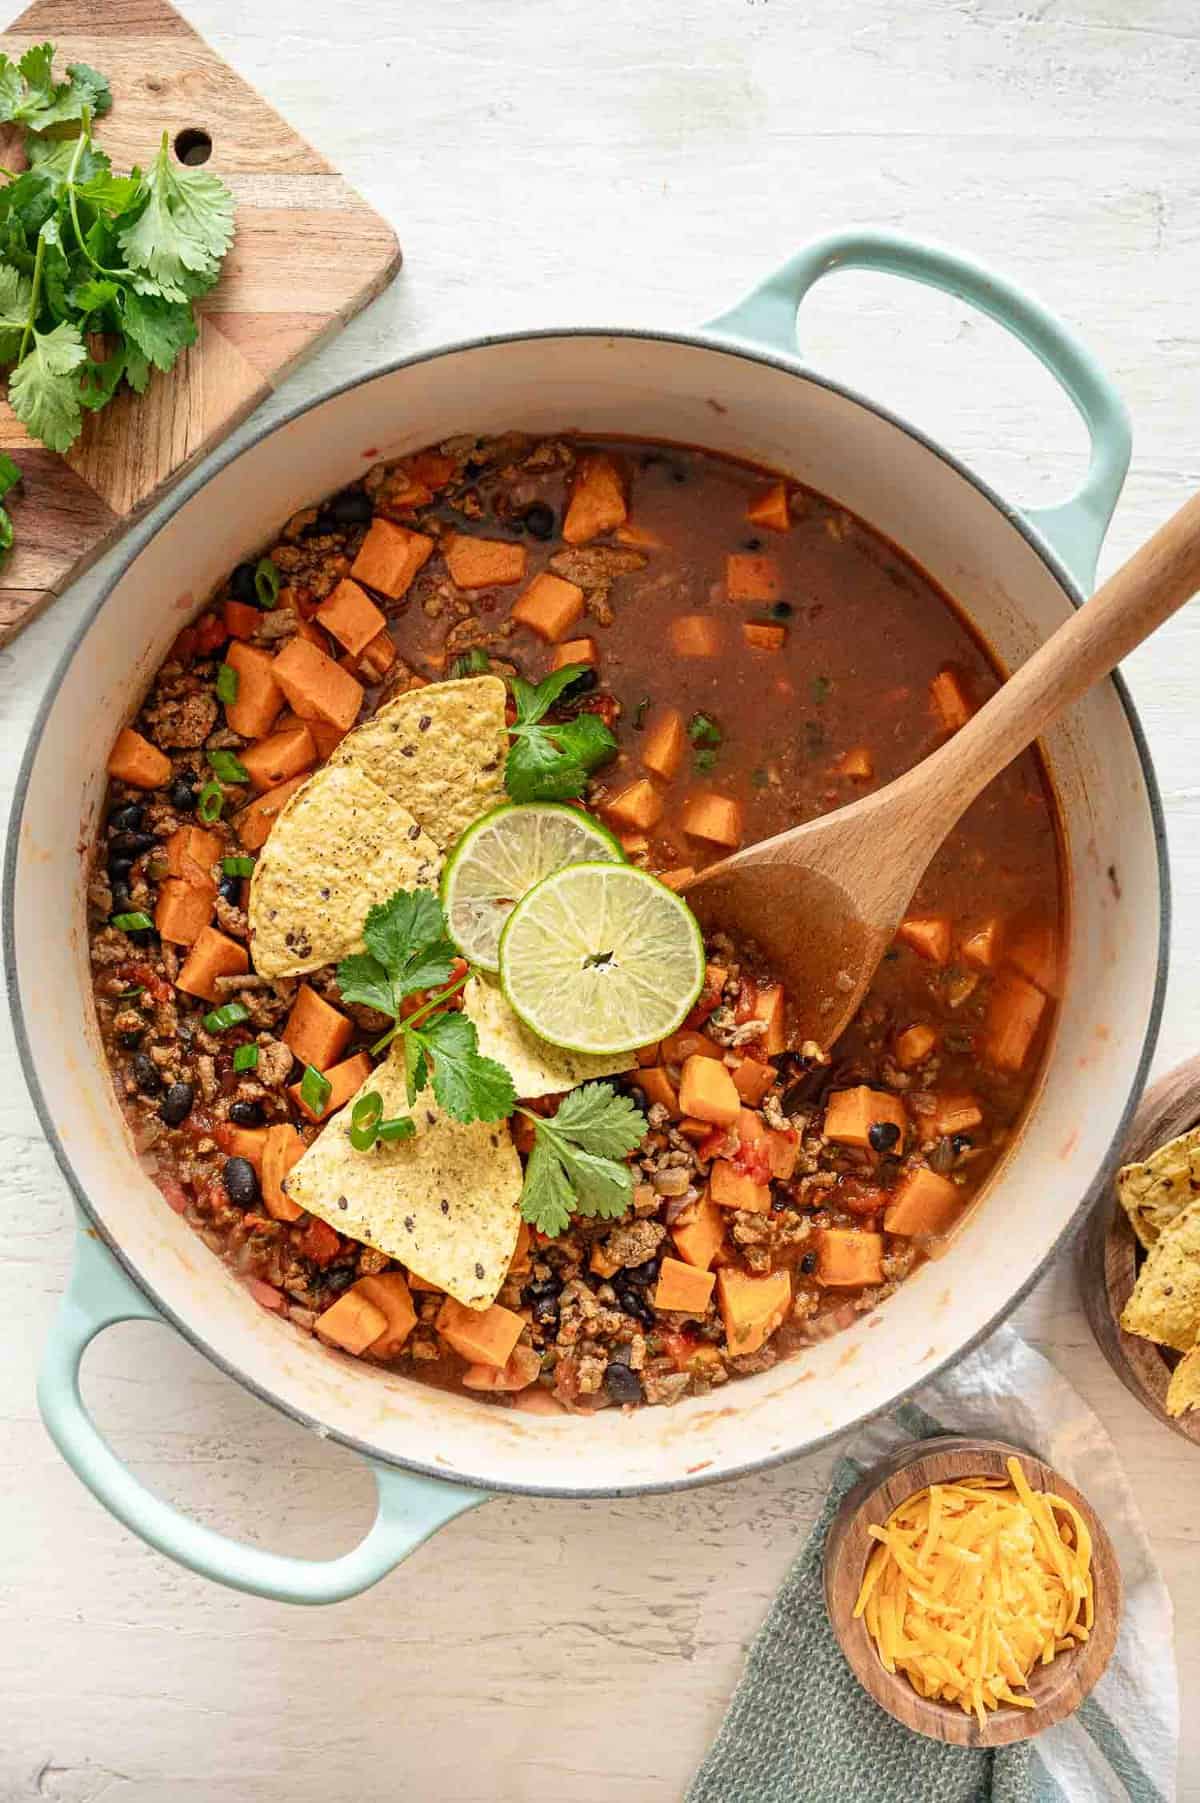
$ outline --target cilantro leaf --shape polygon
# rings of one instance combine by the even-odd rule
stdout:
[[[535,687],[518,676],[512,676],[510,685],[516,705],[518,725],[537,724],[562,693],[588,666],[574,663],[553,671]]]
[[[27,428],[53,451],[67,451],[78,435],[81,423],[81,405],[75,373],[88,357],[77,326],[65,321],[46,334],[33,329],[31,347],[9,376],[9,400],[14,412]]]
[[[438,1102],[452,1117],[461,1122],[503,1120],[512,1113],[516,1099],[512,1078],[503,1065],[479,1054],[475,1024],[459,1011],[435,1013],[418,1029],[410,1029],[406,1037],[417,1042],[424,1053],[432,1055],[432,1086]]]
[[[118,241],[132,270],[143,272],[142,292],[157,292],[170,301],[185,301],[213,284],[233,235],[233,197],[218,178],[199,168],[171,166],[167,136],[164,132],[158,155],[145,176],[146,200],[136,220],[119,233]]]
[[[510,729],[512,740],[505,767],[506,790],[515,801],[564,800],[583,795],[589,773],[610,758],[617,749],[615,737],[598,716],[585,712],[566,722],[545,723],[543,716],[587,666],[571,664],[551,673],[536,687],[515,676],[510,682],[518,716]]]
[[[82,120],[85,107],[94,118],[110,110],[113,100],[107,80],[85,64],[68,65],[66,80],[56,81],[53,70],[54,44],[47,42],[29,47],[17,63],[0,54],[0,122],[17,122],[32,132],[45,131],[48,127]]]
[[[410,1107],[414,1102],[418,1093],[425,1088],[428,1081],[428,1066],[424,1051],[418,1039],[413,1034],[404,1033],[402,1039],[405,1060],[408,1100]]]
[[[199,334],[192,308],[185,302],[174,302],[129,290],[125,292],[123,316],[125,332],[152,365],[163,371],[169,370],[182,350],[194,343]]]
[[[521,1201],[522,1218],[552,1238],[566,1230],[572,1212],[595,1218],[614,1219],[624,1214],[631,1203],[634,1184],[633,1172],[626,1160],[644,1138],[649,1124],[634,1102],[605,1083],[591,1083],[567,1093],[554,1116],[547,1118],[528,1113],[536,1138],[527,1166]]]
[[[32,295],[32,282],[9,264],[0,264],[0,361],[11,362],[18,353],[21,338],[27,322]]]
[[[21,480],[21,470],[7,454],[0,452],[0,497],[7,495],[10,489]],[[11,518],[6,508],[0,505],[0,553],[5,553],[11,548],[13,541],[13,526]]]
[[[393,987],[395,1004],[413,992],[438,986],[449,979],[457,953],[446,931],[445,919],[438,898],[430,890],[397,891],[387,902],[369,910],[363,934],[369,952],[387,972]]]
[[[339,962],[337,973],[338,986],[343,1002],[366,1006],[386,1015],[395,1015],[395,1000],[391,982],[387,970],[371,954],[352,954]]]

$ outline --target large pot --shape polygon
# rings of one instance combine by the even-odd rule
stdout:
[[[83,1215],[77,1270],[51,1339],[39,1393],[44,1417],[64,1456],[112,1512],[162,1550],[215,1579],[283,1599],[331,1601],[373,1582],[444,1521],[498,1489],[575,1497],[662,1491],[732,1476],[808,1451],[900,1397],[984,1337],[1030,1287],[1111,1167],[1152,1052],[1165,970],[1167,883],[1161,817],[1151,767],[1130,702],[1117,679],[1095,690],[1045,744],[1063,812],[1070,891],[1069,981],[1040,1092],[1020,1140],[948,1255],[921,1268],[881,1310],[774,1370],[670,1410],[606,1411],[591,1419],[533,1417],[431,1390],[335,1355],[263,1311],[164,1202],[135,1161],[97,1037],[88,981],[82,856],[104,792],[104,752],[184,622],[236,558],[272,525],[361,472],[368,462],[462,432],[577,430],[665,437],[775,466],[844,504],[905,549],[952,594],[1008,666],[1018,664],[1082,599],[1128,463],[1129,437],[1123,407],[1086,352],[1034,302],[962,259],[872,232],[834,236],[799,254],[732,312],[700,331],[674,333],[572,329],[475,341],[415,357],[299,409],[240,453],[214,460],[182,489],[156,535],[127,560],[68,648],[41,709],[19,779],[5,875],[9,985],[25,1070],[40,1116]],[[133,1317],[168,1321],[215,1364],[293,1418],[367,1457],[379,1480],[380,1516],[359,1549],[327,1564],[290,1560],[231,1542],[182,1518],[130,1476],[96,1432],[79,1401],[78,1365],[87,1342],[108,1323]],[[914,427],[800,364],[793,344],[797,305],[818,277],[845,266],[886,270],[965,296],[1021,337],[1067,388],[1091,432],[1091,464],[1082,490],[1063,507],[1024,517]]]

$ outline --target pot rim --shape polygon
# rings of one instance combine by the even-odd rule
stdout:
[[[854,388],[809,369],[798,359],[698,328],[689,331],[581,326],[537,328],[474,336],[420,350],[327,387],[206,457],[166,500],[151,529],[132,532],[114,570],[66,643],[38,706],[14,786],[0,890],[6,991],[22,1072],[47,1142],[88,1227],[164,1320],[213,1365],[260,1400],[297,1423],[377,1464],[499,1494],[577,1498],[613,1498],[665,1494],[743,1477],[822,1450],[894,1408],[982,1344],[1024,1300],[1092,1209],[1120,1162],[1123,1144],[1149,1071],[1162,1018],[1170,948],[1171,896],[1165,820],[1156,776],[1142,724],[1119,669],[1109,676],[1129,726],[1144,781],[1155,845],[1160,898],[1155,984],[1145,1034],[1126,1098],[1095,1176],[1043,1258],[1003,1305],[973,1335],[882,1404],[796,1447],[750,1458],[731,1467],[642,1483],[572,1486],[499,1481],[493,1476],[445,1471],[444,1467],[379,1449],[294,1406],[249,1377],[174,1312],[110,1234],[77,1179],[42,1090],[25,1023],[15,948],[14,900],[21,830],[32,769],[53,703],[85,636],[142,551],[202,488],[234,460],[306,414],[365,385],[433,360],[475,350],[545,339],[578,338],[628,339],[680,345],[767,366],[790,378],[808,381],[862,408],[904,433],[974,487],[1028,543],[1076,609],[1087,599],[1061,559],[1027,519],[974,470],[920,428]]]

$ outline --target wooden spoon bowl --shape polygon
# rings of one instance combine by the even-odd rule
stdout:
[[[1141,1255],[1140,1245],[1112,1184],[1096,1207],[1079,1243],[1078,1274],[1083,1305],[1096,1339],[1117,1376],[1152,1415],[1178,1435],[1200,1447],[1200,1409],[1175,1418],[1166,1412],[1166,1395],[1176,1355],[1144,1338],[1126,1333],[1119,1320],[1135,1284]],[[1135,1115],[1123,1149],[1122,1162],[1142,1161],[1161,1145],[1200,1124],[1200,1056],[1172,1070],[1148,1089]]]
[[[1124,1592],[1115,1551],[1104,1527],[1083,1496],[1063,1476],[1022,1449],[1000,1441],[946,1436],[902,1447],[848,1491],[829,1529],[824,1560],[825,1601],[832,1629],[851,1668],[876,1702],[906,1728],[946,1743],[973,1747],[995,1747],[1029,1739],[1070,1715],[1090,1692],[1111,1659],[1120,1624]],[[869,1555],[877,1543],[867,1534],[870,1525],[882,1525],[906,1498],[932,1484],[983,1475],[1006,1476],[1006,1458],[1018,1456],[1033,1488],[1054,1491],[1076,1506],[1092,1534],[1095,1619],[1090,1639],[1031,1673],[1028,1690],[1035,1702],[1032,1710],[1006,1705],[988,1713],[985,1727],[952,1703],[920,1697],[903,1674],[886,1671],[863,1620],[853,1615]]]

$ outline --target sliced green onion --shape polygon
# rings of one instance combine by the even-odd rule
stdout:
[[[215,823],[222,816],[225,798],[220,783],[216,781],[209,781],[201,788],[197,806],[197,812],[200,819],[207,824]]]
[[[349,1136],[351,1144],[356,1150],[363,1151],[371,1149],[377,1138],[383,1111],[382,1095],[372,1090],[360,1098],[353,1106]]]
[[[259,1047],[255,1044],[244,1044],[235,1050],[233,1058],[233,1071],[238,1072],[250,1071],[257,1068],[259,1057]]]
[[[131,911],[113,915],[111,924],[118,929],[125,932],[152,930],[154,925],[153,919],[143,911]]]
[[[702,773],[710,771],[715,767],[717,752],[712,749],[701,749],[694,754],[694,766],[697,771]]]
[[[251,856],[228,856],[221,859],[221,868],[224,875],[248,878],[252,876],[255,868],[255,861]]]
[[[227,706],[237,700],[239,684],[238,671],[227,663],[223,662],[219,667],[216,679],[216,693],[219,700]]]
[[[722,742],[723,736],[722,729],[711,717],[701,712],[697,712],[691,718],[688,725],[689,737],[694,745],[713,747],[719,746]]]
[[[220,749],[207,752],[207,759],[216,776],[220,781],[235,784],[244,784],[250,781],[249,773],[239,759],[231,750]]]
[[[249,1011],[243,1003],[235,1000],[220,1006],[203,1016],[203,1026],[210,1033],[220,1033],[249,1019]]]
[[[455,658],[451,667],[451,676],[459,678],[488,673],[490,669],[490,661],[486,652],[480,647],[474,647]]]
[[[112,999],[117,1002],[131,1002],[136,1000],[145,993],[145,985],[139,985],[120,992]]]
[[[311,1065],[306,1065],[300,1087],[301,1098],[312,1114],[318,1117],[324,1114],[331,1092],[331,1083],[321,1072]]]
[[[270,557],[262,557],[256,566],[254,579],[257,602],[262,610],[271,610],[276,606],[281,585],[280,573]]]
[[[412,1137],[415,1133],[415,1124],[410,1117],[393,1117],[380,1122],[377,1130],[379,1140],[387,1142],[394,1142]]]

